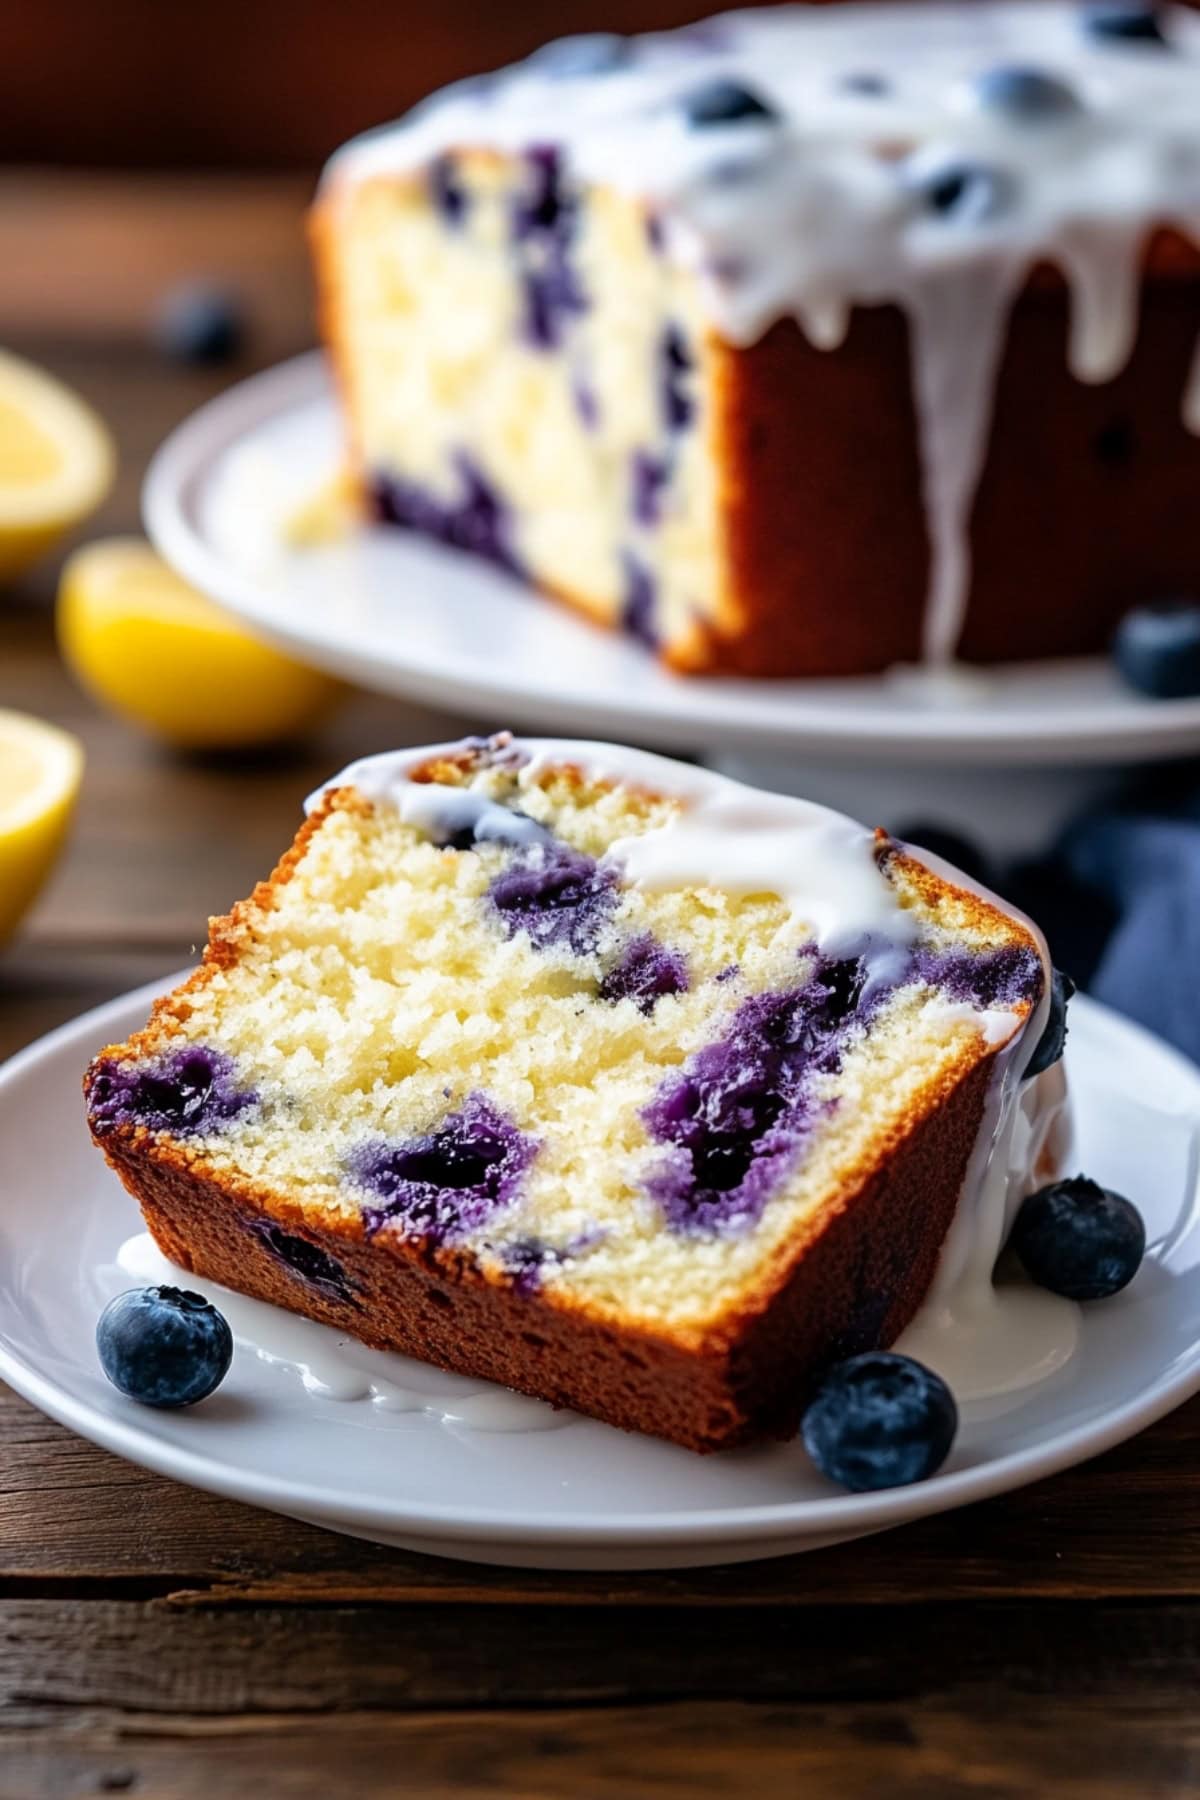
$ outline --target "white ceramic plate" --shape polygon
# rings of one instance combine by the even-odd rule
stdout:
[[[1002,765],[1132,761],[1200,749],[1200,699],[1150,702],[1123,689],[1104,659],[1006,668],[948,686],[901,675],[857,680],[765,682],[673,676],[621,635],[600,631],[477,560],[405,532],[364,528],[342,542],[300,550],[284,548],[280,524],[319,488],[338,463],[339,428],[322,360],[313,353],[244,382],[197,412],[168,439],[152,463],[143,493],[146,527],[162,554],[194,584],[312,662],[375,688],[511,724],[709,752],[736,747],[864,760]]]
[[[1152,1247],[1147,1262],[1124,1295],[1086,1309],[1080,1350],[1060,1373],[1015,1401],[970,1407],[945,1471],[926,1483],[874,1495],[844,1496],[816,1474],[798,1443],[705,1458],[517,1399],[496,1410],[498,1391],[350,1344],[328,1328],[303,1324],[312,1344],[362,1375],[357,1387],[418,1389],[427,1410],[398,1411],[385,1400],[336,1398],[306,1389],[298,1364],[261,1355],[297,1323],[274,1308],[258,1307],[252,1342],[240,1337],[231,1373],[217,1394],[190,1412],[156,1412],[127,1401],[106,1383],[96,1362],[93,1325],[107,1298],[133,1284],[115,1258],[140,1225],[135,1207],[89,1143],[80,1098],[80,1075],[89,1055],[143,1021],[154,991],[147,989],[88,1014],[29,1048],[0,1071],[0,1375],[48,1414],[124,1457],[185,1482],[344,1532],[459,1558],[564,1569],[690,1566],[760,1558],[854,1537],[1020,1486],[1124,1440],[1200,1388],[1200,1197],[1196,1191],[1200,1072],[1140,1030],[1083,998],[1073,1003],[1069,1069],[1078,1104],[1081,1166],[1135,1198],[1146,1212]],[[493,1430],[469,1423],[482,1393]]]

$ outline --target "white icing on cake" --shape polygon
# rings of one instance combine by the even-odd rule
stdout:
[[[831,954],[851,953],[870,943],[882,957],[912,942],[916,925],[876,866],[874,832],[832,809],[794,797],[765,793],[704,769],[626,747],[577,740],[517,739],[534,772],[540,766],[571,763],[591,774],[681,797],[686,806],[668,827],[614,842],[605,858],[618,865],[625,880],[654,889],[708,884],[730,893],[776,893],[813,929],[818,949]],[[357,761],[325,787],[350,785],[374,802],[394,807],[407,822],[424,826],[465,812],[461,789],[411,781],[411,769],[433,757],[462,750],[452,745],[430,750],[389,752]],[[306,802],[311,812],[324,788]]]
[[[1022,1199],[1060,1170],[1069,1147],[1066,1089],[1061,1062],[1028,1081],[1023,1073],[1049,1017],[1051,964],[1044,936],[1019,910],[931,853],[912,852],[936,873],[1024,925],[1036,943],[1044,974],[1042,997],[1032,1016],[1015,1030],[1011,1009],[972,1010],[989,1045],[998,1045],[985,1114],[932,1289],[898,1347],[941,1372],[961,1401],[1012,1393],[1055,1372],[1070,1358],[1078,1339],[1078,1310],[1073,1304],[1023,1283],[994,1284],[995,1264]],[[820,949],[835,954],[867,952],[874,980],[887,980],[913,939],[915,926],[876,861],[874,832],[839,813],[800,799],[756,790],[713,772],[639,750],[578,740],[512,739],[505,734],[492,742],[499,756],[535,777],[540,769],[572,764],[594,779],[610,779],[683,800],[682,812],[666,825],[612,845],[609,852],[627,881],[657,886],[709,885],[730,893],[778,893],[814,931]],[[412,781],[413,770],[438,758],[462,754],[461,743],[374,755],[352,764],[308,798],[310,813],[331,789],[349,787],[422,829],[439,829],[461,809],[462,789]],[[947,1012],[960,1012],[964,1004],[946,999]]]
[[[960,636],[970,578],[968,521],[988,439],[994,385],[1011,301],[1035,262],[1053,261],[1066,276],[1071,294],[1070,368],[1082,382],[1107,381],[1125,365],[1136,337],[1141,255],[1150,232],[1162,224],[1200,242],[1200,18],[1176,6],[1159,9],[1165,44],[1091,36],[1075,0],[972,0],[971,4],[800,6],[726,15],[700,28],[636,38],[617,68],[565,79],[536,57],[488,82],[458,83],[400,122],[347,144],[329,163],[325,191],[382,174],[418,172],[449,151],[478,146],[516,153],[554,144],[571,176],[639,195],[662,224],[665,253],[696,272],[713,325],[732,344],[752,344],[779,318],[794,316],[815,346],[833,349],[844,339],[852,307],[894,302],[908,315],[932,566],[923,640],[928,661],[950,660]],[[688,124],[683,99],[713,78],[733,79],[761,98],[774,116],[704,127]],[[1035,70],[1066,89],[1059,102],[1032,113],[986,102],[980,83],[991,70]],[[1189,429],[1200,432],[1200,353],[1181,409]],[[939,206],[930,191],[966,173],[963,192]]]

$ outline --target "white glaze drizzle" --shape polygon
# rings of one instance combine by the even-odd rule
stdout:
[[[1066,1087],[1061,1064],[1026,1082],[1022,1075],[1050,1014],[1050,960],[1045,940],[1035,924],[1017,909],[930,852],[912,852],[938,874],[1024,925],[1036,943],[1045,976],[1040,1004],[1022,1028],[1007,1009],[970,1010],[989,1044],[997,1047],[983,1121],[931,1291],[898,1346],[943,1374],[961,1402],[1013,1394],[1059,1370],[1069,1359],[1078,1339],[1078,1308],[1025,1283],[994,1283],[995,1264],[1021,1199],[1063,1168],[1069,1147]],[[614,843],[609,852],[627,881],[663,888],[705,884],[730,893],[778,893],[815,932],[819,948],[834,955],[867,948],[874,981],[898,975],[916,927],[874,859],[874,833],[840,813],[803,800],[753,789],[722,775],[627,747],[573,740],[505,739],[504,755],[532,781],[556,766],[573,765],[591,776],[681,798],[683,810],[666,826]],[[347,786],[410,820],[439,821],[441,797],[456,790],[411,780],[415,768],[429,761],[462,754],[461,744],[379,754],[356,762],[308,798],[310,812],[330,789]],[[947,1013],[964,1011],[964,1003],[946,1001]]]
[[[666,254],[697,272],[714,327],[732,344],[752,344],[780,317],[794,316],[818,348],[840,345],[853,307],[893,302],[908,314],[931,564],[923,644],[926,659],[942,664],[955,654],[970,582],[969,514],[987,446],[994,385],[1011,299],[1036,261],[1057,263],[1071,289],[1070,368],[1083,381],[1106,381],[1124,366],[1136,337],[1141,250],[1152,228],[1167,224],[1200,242],[1200,18],[1176,6],[1161,9],[1168,47],[1099,39],[1084,32],[1078,0],[943,0],[943,4],[799,6],[724,15],[703,30],[640,37],[626,66],[591,79],[555,79],[533,60],[486,84],[458,84],[398,123],[348,143],[328,164],[324,192],[380,174],[421,170],[446,151],[484,145],[515,152],[556,143],[573,175],[641,196],[664,223]],[[1066,83],[1078,102],[1059,116],[1017,119],[979,101],[979,75],[1001,65],[1035,67]],[[688,91],[718,75],[746,83],[777,110],[773,126],[753,121],[712,130],[689,128],[678,102]],[[995,207],[937,214],[911,179],[953,161],[994,170],[1003,192]],[[1191,430],[1200,430],[1200,350],[1183,411]],[[884,78],[886,92],[855,93],[845,79],[866,72]]]
[[[1200,435],[1200,340],[1198,340],[1185,390],[1182,412],[1183,421],[1186,428],[1196,435]]]
[[[291,1372],[314,1398],[342,1402],[368,1401],[381,1411],[425,1414],[448,1425],[495,1433],[557,1430],[576,1422],[577,1415],[499,1386],[441,1372],[433,1376],[428,1366],[396,1354],[374,1351],[350,1344],[335,1330],[277,1306],[248,1297],[169,1262],[147,1231],[127,1239],[116,1255],[120,1270],[139,1284],[160,1283],[183,1286],[210,1299],[226,1317],[237,1343],[266,1364],[278,1365]],[[430,1391],[430,1379],[437,1381],[439,1391]]]
[[[665,828],[613,842],[606,856],[628,881],[654,889],[706,884],[734,894],[776,892],[813,930],[818,948],[836,954],[866,945],[900,949],[912,941],[916,925],[876,866],[874,833],[842,814],[806,800],[757,791],[720,775],[648,753],[608,744],[572,740],[520,739],[532,776],[541,768],[564,763],[579,765],[597,779],[608,778],[679,797],[686,805]],[[375,803],[393,807],[407,821],[438,829],[462,790],[410,780],[412,769],[433,757],[461,753],[461,745],[388,753],[359,760],[307,800],[309,812],[328,788],[349,784]]]
[[[921,1308],[894,1347],[941,1373],[960,1403],[999,1402],[1056,1373],[1071,1359],[1079,1341],[1079,1307],[1025,1281],[996,1280],[997,1262],[1023,1198],[1064,1170],[1072,1142],[1067,1082],[1061,1061],[1028,1081],[1023,1073],[1049,1018],[1051,961],[1045,938],[1034,920],[935,854],[920,848],[911,852],[938,875],[1008,914],[1027,929],[1037,945],[1044,972],[1043,994],[1024,1031],[1002,1043],[994,1060],[984,1112],[953,1219],[929,1290]]]

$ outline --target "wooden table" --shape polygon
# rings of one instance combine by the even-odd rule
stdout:
[[[1200,1403],[1097,1462],[1013,1496],[857,1544],[776,1563],[687,1574],[564,1577],[454,1565],[357,1543],[175,1486],[79,1441],[0,1389],[0,1795],[127,1793],[170,1796],[519,1795],[1181,1796],[1200,1787]],[[55,570],[46,566],[0,603],[0,700],[57,719],[81,734],[90,762],[72,850],[21,940],[0,962],[0,1052],[7,1053],[81,1009],[186,962],[210,913],[247,889],[289,835],[304,791],[355,753],[502,723],[454,720],[362,695],[302,753],[221,763],[171,760],[96,712],[56,661],[49,608]],[[242,283],[255,322],[249,367],[303,347],[310,333],[298,223],[305,187],[292,180],[159,182],[0,177],[0,339],[43,359],[87,392],[110,418],[125,452],[121,483],[97,530],[135,529],[138,476],[149,450],[172,423],[229,377],[173,371],[148,348],[144,324],[156,290],[178,274],[214,271]]]

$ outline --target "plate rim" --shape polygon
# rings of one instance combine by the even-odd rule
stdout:
[[[142,489],[142,518],[154,547],[180,574],[295,655],[378,690],[460,710],[510,709],[523,720],[567,728],[585,706],[596,722],[595,736],[608,731],[671,747],[826,753],[859,765],[884,750],[909,766],[927,766],[952,755],[976,766],[1019,767],[1130,763],[1189,754],[1200,749],[1200,699],[1150,700],[1131,694],[1115,709],[1098,700],[1094,714],[1080,720],[1047,704],[1036,711],[994,717],[985,707],[886,712],[856,711],[852,694],[840,712],[802,716],[791,726],[774,712],[764,724],[753,718],[754,683],[746,678],[662,676],[690,700],[707,694],[741,701],[738,719],[704,712],[702,703],[677,713],[619,694],[557,697],[530,686],[508,669],[452,675],[437,657],[428,667],[412,643],[398,662],[394,648],[378,663],[280,618],[252,572],[236,569],[193,521],[190,503],[216,467],[247,432],[322,400],[332,391],[325,353],[314,348],[239,380],[197,408],[171,431],[150,459]],[[805,689],[819,690],[824,684],[815,679],[766,684],[793,695],[802,709]],[[1074,659],[1075,667],[1101,659]],[[597,629],[576,618],[580,630]]]
[[[106,1414],[74,1395],[0,1341],[0,1378],[46,1415],[128,1461],[209,1492],[293,1516],[313,1517],[438,1542],[460,1542],[469,1537],[497,1543],[609,1548],[796,1541],[834,1531],[852,1537],[946,1511],[1025,1486],[1105,1452],[1166,1415],[1200,1391],[1200,1325],[1182,1367],[1125,1403],[1044,1443],[918,1483],[871,1494],[833,1494],[824,1498],[695,1511],[563,1515],[533,1512],[505,1520],[480,1507],[400,1501],[386,1509],[311,1485],[304,1486],[176,1445],[132,1419]],[[177,977],[165,977],[104,1002],[46,1033],[0,1065],[0,1112],[10,1090],[68,1047],[110,1028],[126,1029],[124,1021],[173,985]],[[1080,994],[1075,1003],[1101,1027],[1114,1025],[1159,1057],[1166,1057],[1192,1085],[1200,1081],[1200,1071],[1180,1052],[1103,1004]]]

